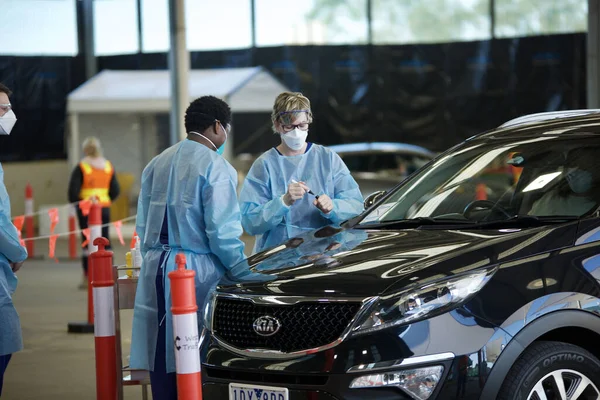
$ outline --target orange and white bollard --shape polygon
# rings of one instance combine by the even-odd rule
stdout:
[[[28,182],[25,189],[25,238],[29,240],[26,240],[26,247],[28,254],[28,258],[34,258],[34,240],[30,240],[35,236],[34,229],[34,211],[33,190],[31,185]]]
[[[102,208],[95,200],[92,204],[88,218],[88,226],[90,230],[90,239],[88,243],[88,255],[90,255],[98,250],[98,248],[95,243],[96,239],[101,237],[102,231]],[[90,279],[93,273],[94,264],[88,261],[88,322],[93,328],[94,322],[94,311],[92,287]]]
[[[475,199],[478,200],[487,200],[488,198],[487,191],[487,187],[485,184],[481,183],[478,183],[476,187],[476,194]]]
[[[89,256],[90,267],[94,266],[90,269],[91,284],[93,288],[94,320],[96,371],[96,384],[97,400],[117,400],[117,375],[116,342],[115,308],[114,295],[113,260],[113,252],[104,249],[109,245],[109,239],[102,237],[94,239],[93,245],[99,249]]]
[[[75,206],[70,206],[69,209],[69,257],[72,261],[77,258],[77,244],[76,221],[76,211]]]
[[[195,287],[195,271],[185,269],[186,259],[184,254],[176,254],[177,269],[168,273],[171,284],[173,327],[177,381],[178,400],[202,400],[201,369],[200,363],[197,313],[198,307],[196,302]]]
[[[81,323],[69,323],[68,328],[71,333],[94,333],[94,315],[93,292],[90,277],[93,276],[93,272],[94,264],[88,260],[88,293],[87,322]],[[88,226],[90,230],[90,238],[88,244],[88,254],[90,255],[98,250],[98,248],[94,243],[97,238],[101,237],[102,225],[102,208],[97,202],[93,202],[88,217]]]

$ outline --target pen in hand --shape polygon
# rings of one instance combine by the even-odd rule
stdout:
[[[319,197],[319,196],[313,193],[312,190],[308,189],[308,193],[313,195],[317,200]],[[291,182],[294,183],[301,183],[297,181],[292,179]]]

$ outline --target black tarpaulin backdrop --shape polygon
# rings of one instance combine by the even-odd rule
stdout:
[[[435,151],[441,151],[472,135],[494,127],[509,119],[528,113],[585,107],[585,93],[586,35],[582,33],[484,41],[425,45],[389,46],[295,46],[191,53],[192,68],[244,67],[262,65],[294,91],[301,91],[311,99],[315,120],[309,136],[312,141],[328,144],[368,141],[397,141],[420,145]],[[12,101],[18,121],[10,137],[0,139],[0,160],[6,161],[66,158],[65,126],[66,118],[66,95],[84,82],[82,57],[12,57],[0,56],[0,80],[14,90]],[[167,54],[138,54],[98,58],[99,69],[167,69]],[[275,140],[267,133],[251,144],[245,139],[269,118],[265,115],[237,115],[236,120],[236,147],[244,142],[243,152],[262,152]]]

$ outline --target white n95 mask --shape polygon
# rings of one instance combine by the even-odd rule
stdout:
[[[294,129],[294,130],[281,135],[282,140],[284,141],[287,146],[293,150],[297,151],[301,149],[304,145],[307,139],[308,131],[303,131],[297,128]]]
[[[4,116],[0,117],[0,135],[9,135],[15,124],[17,120],[16,116],[12,110],[11,108]]]

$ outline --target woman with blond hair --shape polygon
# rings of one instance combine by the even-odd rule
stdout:
[[[363,200],[358,186],[341,158],[333,151],[316,143],[307,142],[308,130],[313,118],[309,99],[300,93],[284,92],[276,98],[272,114],[273,131],[281,137],[281,144],[261,155],[253,164],[244,182],[240,195],[240,205],[242,216],[242,224],[246,232],[251,235],[257,235],[254,252],[258,252],[281,243],[302,233],[329,225],[338,224],[363,212]]]
[[[103,157],[100,141],[95,137],[89,137],[84,140],[82,147],[84,157],[74,169],[71,175],[68,191],[69,202],[73,203],[83,200],[90,200],[95,198],[102,207],[102,237],[109,238],[110,207],[113,201],[118,197],[120,189],[112,163]],[[82,249],[82,257],[83,279],[79,287],[81,289],[87,289],[88,256],[87,247]],[[79,225],[82,230],[88,228],[88,223],[87,216],[84,216],[80,208],[76,207]],[[82,241],[86,240],[85,235],[81,234]]]

